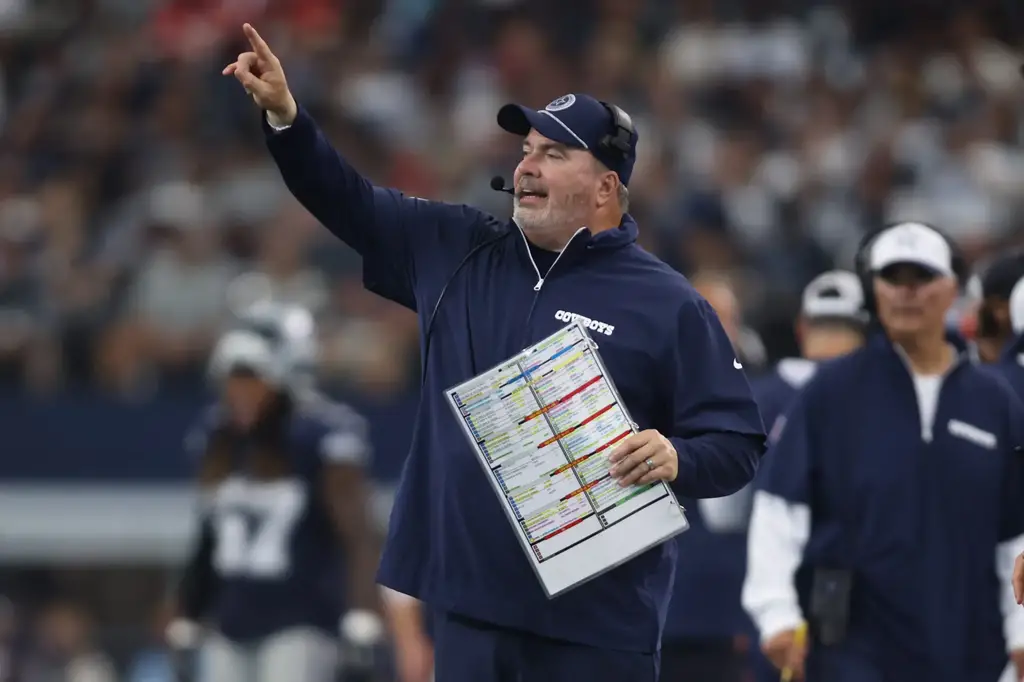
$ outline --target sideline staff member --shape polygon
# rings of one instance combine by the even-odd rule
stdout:
[[[973,277],[968,289],[977,300],[974,337],[979,359],[985,363],[998,363],[1003,357],[1016,336],[1012,328],[1010,309],[1011,293],[1015,285],[1024,275],[1024,251],[1014,251],[999,256],[986,265],[980,273]]]
[[[364,283],[373,291],[418,312],[424,360],[424,388],[411,450],[397,495],[378,579],[387,587],[422,600],[441,613],[434,628],[436,676],[439,682],[586,679],[599,682],[654,682],[658,673],[658,652],[675,561],[675,543],[668,542],[555,599],[547,600],[486,478],[442,396],[445,389],[491,367],[560,328],[575,314],[589,319],[610,372],[640,432],[622,441],[610,455],[610,474],[624,485],[666,480],[679,495],[699,498],[733,493],[752,479],[763,448],[763,428],[742,369],[713,311],[683,277],[636,245],[637,225],[625,211],[637,137],[627,114],[585,95],[565,95],[539,111],[509,104],[497,114],[501,127],[523,138],[523,156],[515,172],[513,221],[504,223],[473,208],[419,200],[370,184],[330,146],[311,118],[291,97],[280,63],[253,28],[243,27],[253,48],[227,67],[266,112],[268,145],[290,190],[328,229],[363,255]]]
[[[973,292],[978,304],[976,311],[976,346],[979,359],[1007,379],[1019,396],[1024,400],[1024,337],[1019,327],[1023,322],[1019,319],[1024,313],[1024,264],[1024,251],[1015,251],[999,256],[990,263],[979,276],[972,278]]]
[[[751,383],[766,427],[769,431],[800,390],[816,373],[819,363],[845,355],[863,346],[867,314],[861,282],[855,273],[842,270],[833,270],[821,274],[809,283],[803,293],[801,311],[795,330],[801,353],[800,358],[784,358],[778,362],[773,372]]]
[[[689,682],[694,679],[721,682],[745,680],[750,666],[765,680],[778,679],[778,672],[756,652],[750,653],[749,639],[751,624],[741,605],[740,594],[746,567],[746,533],[754,483],[733,495],[696,501],[679,500],[690,512],[691,529],[677,538],[681,557],[696,557],[700,560],[679,560],[662,649],[662,682]],[[752,387],[767,428],[813,374],[818,362],[850,352],[863,343],[865,312],[861,283],[854,273],[836,270],[821,274],[805,287],[795,332],[804,357],[783,359],[772,372],[752,381]],[[701,278],[693,277],[694,284],[715,307],[727,329],[740,330],[739,321],[730,326],[726,321],[734,296],[726,283],[711,279],[703,290]]]
[[[806,650],[794,644],[794,630],[807,617],[812,635],[805,677],[812,682],[880,682],[884,680],[941,680],[967,682],[997,680],[1006,663],[1005,641],[1019,665],[1024,644],[1024,610],[1013,608],[1008,574],[1013,557],[1024,542],[1024,502],[1018,446],[1023,440],[1024,408],[1002,380],[969,361],[945,339],[944,319],[957,294],[958,259],[946,237],[924,224],[904,223],[881,231],[864,253],[880,329],[862,349],[822,367],[787,412],[785,426],[774,434],[755,501],[749,541],[748,574],[743,600],[776,664],[804,672]]]
[[[767,429],[771,431],[782,427],[785,421],[780,418],[804,386],[815,376],[821,363],[849,354],[863,345],[868,317],[862,283],[855,273],[836,269],[819,275],[804,290],[801,314],[795,329],[802,357],[781,359],[773,372],[754,382],[752,387]],[[766,655],[772,652],[761,650],[754,652],[752,665],[755,682],[778,682],[779,672]],[[756,490],[759,486],[760,475],[751,486]],[[744,565],[746,562],[746,537],[744,537]],[[755,637],[759,637],[755,627]]]

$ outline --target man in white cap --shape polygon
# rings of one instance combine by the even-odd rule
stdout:
[[[786,412],[783,425],[773,430],[754,502],[743,604],[757,625],[775,665],[797,679],[860,682],[921,679],[969,682],[998,679],[1010,656],[1024,673],[1024,609],[1015,606],[1009,574],[1015,557],[1024,547],[1024,499],[1019,445],[1024,441],[1024,409],[1006,383],[987,369],[973,363],[946,339],[945,316],[957,295],[959,266],[953,246],[939,231],[921,223],[904,223],[884,229],[867,244],[860,260],[868,287],[868,308],[878,322],[863,348],[822,366]],[[806,623],[810,637],[798,636]]]

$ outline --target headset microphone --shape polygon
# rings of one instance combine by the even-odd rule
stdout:
[[[499,175],[492,177],[490,184],[491,189],[499,192],[503,192],[514,196],[514,189],[505,186],[505,179]]]

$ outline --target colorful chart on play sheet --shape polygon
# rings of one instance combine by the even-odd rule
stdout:
[[[487,473],[548,596],[555,596],[610,569],[687,529],[688,522],[667,485],[661,482],[643,486],[623,487],[609,475],[609,455],[617,444],[636,430],[599,356],[599,349],[581,324],[573,323],[503,364],[446,391],[448,400]]]

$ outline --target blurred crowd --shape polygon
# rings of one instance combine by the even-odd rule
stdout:
[[[999,16],[986,15],[984,3],[886,11],[880,3],[577,0],[571,3],[472,1],[212,0],[97,0],[47,12],[47,3],[5,2],[0,22],[3,87],[0,109],[0,348],[4,379],[43,392],[82,385],[137,399],[200,378],[205,353],[232,308],[266,294],[309,304],[324,322],[326,370],[334,379],[386,389],[415,375],[415,329],[411,315],[360,291],[358,259],[317,226],[288,195],[262,147],[258,116],[242,91],[218,72],[241,48],[239,26],[244,19],[257,24],[286,65],[293,89],[343,151],[371,178],[420,196],[471,202],[505,214],[508,198],[489,191],[489,177],[512,169],[518,143],[499,131],[492,117],[507,99],[541,105],[568,90],[585,90],[621,104],[643,132],[631,202],[648,247],[688,273],[699,267],[730,273],[753,328],[764,328],[770,351],[783,346],[795,295],[811,276],[847,256],[865,226],[909,216],[935,220],[976,256],[1016,238],[1024,162],[1016,143],[1021,133],[1019,62],[1010,48],[993,37]]]
[[[388,394],[415,385],[418,368],[415,316],[361,290],[359,258],[326,232],[289,196],[263,147],[259,116],[236,82],[219,74],[243,47],[240,23],[253,22],[281,58],[298,99],[312,111],[337,147],[373,180],[424,197],[471,203],[505,216],[510,199],[489,189],[491,175],[512,173],[520,143],[496,128],[493,115],[506,100],[541,106],[567,91],[586,91],[625,107],[641,131],[639,159],[629,193],[644,245],[687,274],[711,273],[728,283],[752,340],[749,356],[792,353],[792,321],[802,285],[827,267],[847,265],[864,230],[891,219],[931,220],[954,236],[973,260],[1023,239],[1024,159],[1020,146],[1024,92],[1011,16],[996,11],[1014,3],[741,0],[389,0],[97,0],[78,2],[0,1],[0,381],[41,395],[84,389],[135,400],[201,384],[210,343],[232,313],[250,301],[268,297],[309,305],[322,325],[324,372],[329,383],[359,392]],[[83,613],[54,607],[43,622],[44,642],[85,642]],[[81,682],[112,679],[105,657],[90,654]],[[24,682],[53,680],[42,663]]]

